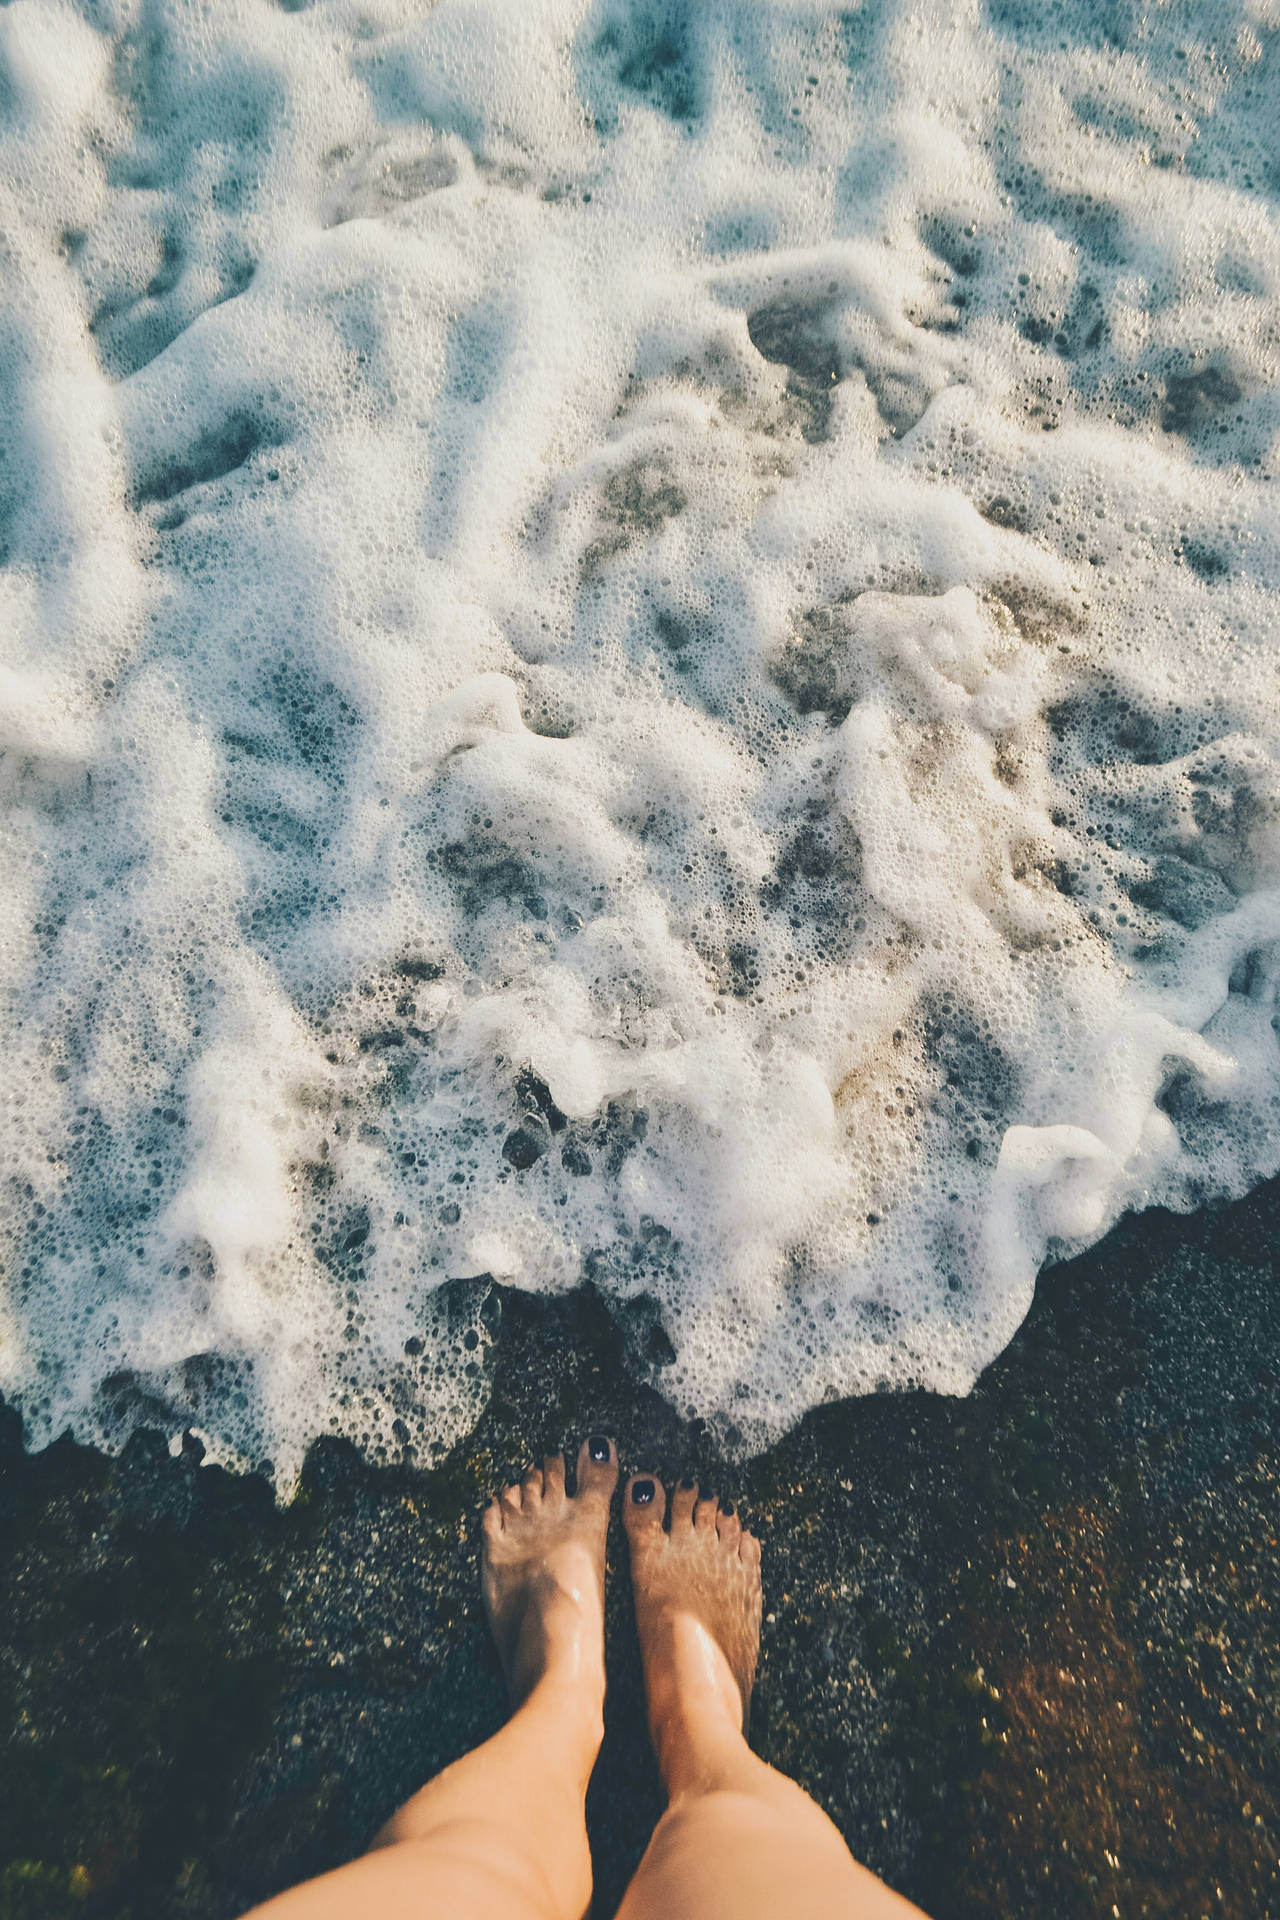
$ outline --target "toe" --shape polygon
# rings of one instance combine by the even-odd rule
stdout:
[[[739,1557],[743,1563],[752,1568],[759,1569],[761,1562],[761,1550],[759,1540],[751,1531],[742,1530],[738,1546]]]
[[[716,1517],[717,1532],[721,1543],[730,1551],[737,1551],[741,1534],[741,1524],[734,1509],[730,1507],[721,1510]]]
[[[522,1490],[521,1485],[518,1481],[510,1484],[503,1489],[500,1498],[502,1507],[504,1511],[504,1519],[514,1515],[518,1515],[522,1510]]]
[[[565,1463],[563,1453],[557,1453],[546,1457],[543,1463],[544,1498],[557,1500],[565,1494]]]
[[[487,1539],[494,1539],[503,1532],[503,1521],[501,1503],[495,1495],[485,1510],[482,1517],[482,1529]]]
[[[607,1503],[612,1497],[619,1471],[616,1446],[610,1437],[599,1435],[588,1438],[579,1450],[577,1465],[577,1488],[579,1499]]]
[[[634,1538],[646,1536],[662,1530],[666,1501],[665,1491],[661,1482],[654,1474],[642,1472],[632,1476],[628,1483],[624,1503],[624,1524],[629,1535]]]
[[[685,1478],[673,1492],[672,1501],[672,1528],[691,1525],[697,1497],[697,1483],[691,1478]]]
[[[718,1508],[717,1498],[704,1496],[698,1500],[694,1510],[694,1521],[695,1531],[710,1531],[714,1530]]]
[[[540,1503],[543,1495],[544,1484],[542,1468],[532,1465],[526,1470],[522,1484],[524,1505],[528,1507]]]

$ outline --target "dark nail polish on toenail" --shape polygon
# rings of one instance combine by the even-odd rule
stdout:
[[[652,1503],[655,1497],[656,1490],[655,1483],[652,1479],[644,1479],[634,1483],[632,1489],[632,1497],[633,1503],[639,1506],[646,1506]]]
[[[722,1511],[725,1517],[733,1517],[735,1513],[735,1506],[733,1502],[729,1501],[724,1503],[722,1507]]]
[[[610,1455],[610,1449],[608,1439],[602,1436],[592,1436],[588,1442],[588,1451],[590,1459],[594,1462],[600,1464],[608,1462]]]
[[[696,1479],[692,1476],[687,1475],[682,1478],[680,1483],[682,1490],[688,1491],[693,1490],[696,1484]]]

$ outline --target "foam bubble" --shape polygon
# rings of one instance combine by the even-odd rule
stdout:
[[[199,1430],[215,1457],[292,1476],[311,1437],[338,1431],[382,1458],[446,1446],[483,1403],[491,1278],[542,1291],[593,1280],[669,1398],[740,1446],[777,1432],[823,1398],[912,1382],[962,1392],[1018,1326],[1041,1262],[1094,1240],[1126,1206],[1190,1206],[1276,1171],[1280,1100],[1280,824],[1274,636],[1278,606],[1274,8],[1220,2],[1149,14],[1077,7],[1070,32],[1032,6],[703,7],[318,0],[141,10],[130,0],[18,0],[0,12],[0,636],[4,1224],[0,1378],[38,1444],[64,1429],[114,1444],[136,1423]]]

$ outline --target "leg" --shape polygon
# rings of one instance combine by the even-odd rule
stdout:
[[[492,1502],[483,1521],[482,1584],[491,1625],[508,1680],[514,1712],[505,1726],[486,1743],[451,1766],[410,1799],[377,1836],[369,1854],[257,1908],[251,1920],[410,1920],[581,1920],[589,1905],[592,1880],[584,1817],[585,1790],[601,1742],[604,1689],[603,1604],[605,1533],[618,1464],[612,1443],[592,1440],[579,1455],[577,1497],[566,1494],[563,1457],[554,1456]]]
[[[665,1493],[647,1474],[630,1481],[624,1503],[651,1731],[669,1804],[620,1907],[619,1920],[776,1920],[907,1920],[920,1912],[854,1860],[835,1827],[799,1787],[752,1754],[743,1732],[758,1652],[761,1611],[760,1545],[733,1515],[686,1483],[673,1494],[670,1533],[664,1529]]]

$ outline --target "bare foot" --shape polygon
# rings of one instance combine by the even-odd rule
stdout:
[[[758,1656],[762,1606],[759,1543],[730,1509],[721,1511],[715,1498],[700,1498],[694,1483],[682,1484],[672,1495],[670,1531],[665,1530],[666,1491],[653,1476],[642,1474],[630,1479],[624,1500],[624,1523],[629,1541],[636,1614],[654,1744],[669,1794],[681,1783],[674,1777],[690,1750],[727,1729],[737,1736],[745,1727]]]
[[[567,1683],[590,1716],[601,1716],[604,1691],[603,1599],[606,1533],[610,1503],[618,1476],[616,1448],[602,1437],[584,1442],[578,1457],[576,1496],[566,1494],[564,1456],[548,1456],[541,1468],[531,1467],[522,1481],[494,1497],[483,1518],[482,1589],[493,1635],[505,1672],[513,1707],[519,1707],[543,1678]]]

